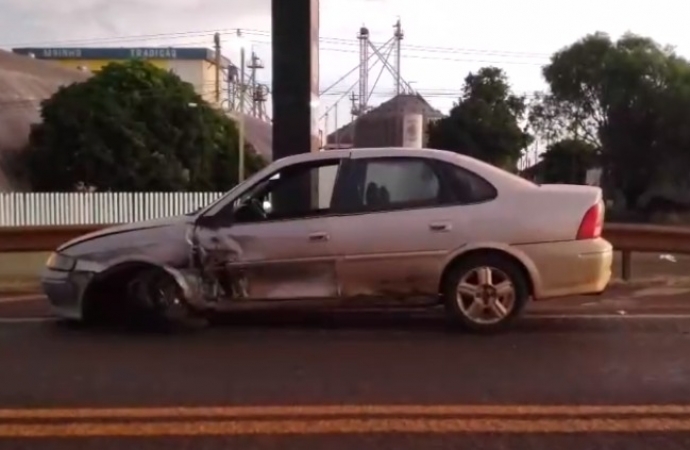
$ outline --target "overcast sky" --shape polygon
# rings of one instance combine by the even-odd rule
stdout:
[[[384,42],[392,36],[392,26],[399,15],[406,35],[403,45],[402,76],[439,108],[446,110],[451,106],[467,73],[485,65],[500,66],[508,72],[515,92],[522,93],[544,88],[539,69],[553,52],[590,32],[604,31],[616,37],[627,31],[649,36],[664,44],[673,44],[682,55],[690,56],[690,33],[687,23],[690,16],[690,2],[686,0],[662,0],[635,2],[616,0],[496,0],[484,2],[469,2],[445,0],[321,0],[321,84],[324,89],[358,63],[356,34],[360,26],[365,25],[370,29],[373,41]],[[213,31],[223,31],[225,52],[233,60],[238,59],[232,29],[243,28],[259,56],[270,64],[270,0],[0,0],[0,47],[23,46],[142,46],[146,45],[211,46]],[[392,77],[385,72],[372,99],[374,105],[389,97],[394,85]],[[345,92],[357,80],[354,74],[330,92],[336,95]],[[322,108],[329,107],[339,96],[327,95],[322,100]],[[339,109],[343,118],[348,109],[345,100]],[[266,81],[270,81],[268,68],[259,77]],[[375,68],[369,81],[371,86],[378,73]],[[135,36],[156,34],[161,36],[142,38]]]

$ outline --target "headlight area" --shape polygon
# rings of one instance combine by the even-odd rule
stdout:
[[[46,268],[53,270],[59,271],[63,271],[68,272],[74,269],[77,261],[73,258],[59,253],[53,252],[49,257],[46,262]]]

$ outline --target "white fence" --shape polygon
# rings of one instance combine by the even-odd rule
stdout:
[[[224,194],[219,192],[148,193],[109,192],[103,193],[14,193],[0,193],[0,226],[74,225],[81,224],[99,224],[126,223],[184,214],[207,205]]]

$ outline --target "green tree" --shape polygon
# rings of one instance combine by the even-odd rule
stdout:
[[[582,140],[600,148],[601,162],[610,184],[622,191],[629,207],[635,207],[641,195],[655,183],[669,176],[681,153],[687,154],[689,139],[678,130],[690,119],[689,83],[690,65],[668,49],[648,38],[627,34],[615,42],[602,32],[587,36],[553,55],[550,64],[544,68],[543,75],[549,86],[549,92],[541,96],[531,110],[530,121],[534,129],[543,137],[550,139],[568,138]]]
[[[429,138],[428,145],[433,148],[448,150],[468,155],[509,170],[515,170],[517,162],[522,155],[523,151],[532,141],[532,137],[520,125],[526,112],[525,99],[512,94],[506,75],[500,68],[487,67],[479,70],[476,74],[470,73],[465,79],[462,96],[451,110],[449,116],[429,125],[428,134]]]
[[[596,160],[596,148],[591,144],[581,140],[571,139],[565,139],[550,145],[542,157],[541,178],[544,183],[552,183],[585,184],[587,170],[593,167]]]
[[[554,54],[549,65],[543,68],[543,75],[550,88],[550,92],[539,96],[529,115],[535,130],[539,130],[544,137],[554,140],[565,138],[583,139],[595,144],[599,143],[598,131],[607,121],[606,102],[603,96],[606,90],[607,74],[607,60],[614,48],[614,44],[606,34],[595,33]]]
[[[238,175],[238,133],[235,123],[220,111],[212,107],[197,94],[191,84],[182,81],[177,75],[142,61],[136,60],[124,63],[112,63],[84,82],[63,87],[42,104],[42,122],[32,129],[26,155],[27,175],[34,190],[71,191],[81,185],[99,191],[209,191],[226,190],[236,184]],[[248,174],[259,169],[265,162],[248,146],[245,160]]]

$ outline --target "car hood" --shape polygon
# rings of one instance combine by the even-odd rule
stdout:
[[[73,246],[84,242],[103,237],[118,234],[165,227],[178,226],[187,223],[192,223],[195,219],[190,216],[173,216],[164,218],[126,224],[112,226],[74,238],[58,247],[57,251],[63,251]]]

